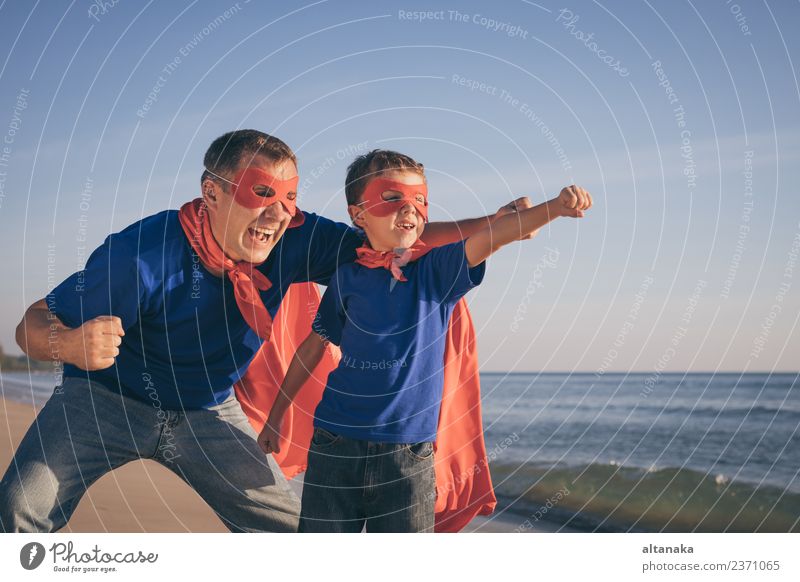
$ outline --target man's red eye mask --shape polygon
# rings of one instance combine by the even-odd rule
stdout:
[[[266,207],[279,201],[292,217],[289,227],[295,227],[304,223],[305,215],[297,209],[296,201],[299,178],[298,176],[285,180],[281,180],[263,170],[253,167],[249,167],[236,174],[234,182],[210,173],[231,184],[233,198],[240,205],[250,209]]]

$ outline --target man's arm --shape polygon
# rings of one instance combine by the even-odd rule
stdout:
[[[124,334],[120,318],[113,316],[100,316],[88,321],[78,328],[69,328],[53,313],[48,308],[46,301],[42,299],[30,306],[16,329],[16,340],[21,349],[31,358],[37,360],[57,360],[74,365],[87,371],[104,369],[113,365],[114,359],[119,353],[118,347]]]
[[[280,452],[280,432],[283,419],[286,412],[301,388],[306,382],[320,361],[325,350],[325,340],[313,330],[298,348],[291,362],[284,380],[271,409],[267,420],[258,438],[258,444],[266,454]]]
[[[471,268],[478,265],[503,246],[533,233],[559,216],[583,217],[584,211],[591,207],[592,201],[590,194],[585,190],[577,186],[570,186],[563,189],[557,198],[531,208],[525,209],[519,212],[505,215],[496,220],[488,227],[469,237],[465,244],[465,251],[468,263]]]
[[[431,246],[442,246],[468,238],[489,227],[496,221],[502,217],[531,207],[532,203],[528,197],[521,197],[501,207],[496,213],[482,217],[445,222],[431,222],[426,225],[421,238],[424,243]],[[529,235],[523,238],[530,238]]]

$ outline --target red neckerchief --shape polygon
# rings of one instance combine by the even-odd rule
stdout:
[[[260,292],[271,288],[271,283],[265,275],[255,268],[259,265],[243,261],[235,262],[226,256],[213,235],[207,215],[208,211],[202,199],[198,198],[183,205],[179,212],[180,223],[193,249],[204,266],[213,271],[224,271],[232,283],[237,305],[244,319],[260,338],[269,340],[272,328],[272,319],[261,298]]]
[[[357,249],[357,258],[355,262],[369,268],[384,268],[390,271],[395,279],[402,282],[407,281],[402,272],[401,268],[410,262],[415,261],[426,254],[432,249],[419,239],[412,247],[405,249],[395,249],[395,251],[377,251],[368,246],[367,242],[362,246]]]

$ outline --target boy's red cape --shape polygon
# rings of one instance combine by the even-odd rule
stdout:
[[[437,494],[435,532],[458,532],[477,515],[488,515],[495,509],[496,501],[491,480],[483,436],[475,330],[464,298],[455,305],[447,333],[444,366],[444,389],[436,442],[435,463]],[[320,301],[320,295],[315,283],[291,284],[273,321],[271,339],[263,343],[242,380],[235,385],[236,396],[257,433],[262,429],[295,351],[308,335]],[[323,358],[288,410],[283,423],[281,452],[274,455],[286,477],[291,479],[306,469],[308,448],[313,430],[314,411],[321,398],[328,374],[338,365],[340,350],[330,344]]]

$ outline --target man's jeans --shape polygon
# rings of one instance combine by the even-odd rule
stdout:
[[[290,532],[298,530],[299,502],[271,455],[265,456],[257,444],[255,433],[234,396],[212,408],[179,412],[161,409],[156,401],[142,401],[127,397],[86,379],[66,378],[40,412],[21,443],[0,485],[0,532],[51,532],[65,526],[88,487],[109,471],[138,459],[153,459],[176,473],[202,497],[231,531],[259,531]]]
[[[434,527],[434,513],[436,496],[433,445],[429,442],[410,444],[384,443],[350,439],[316,427],[311,443],[302,497],[300,532],[361,532],[365,525],[368,532],[432,532]]]

